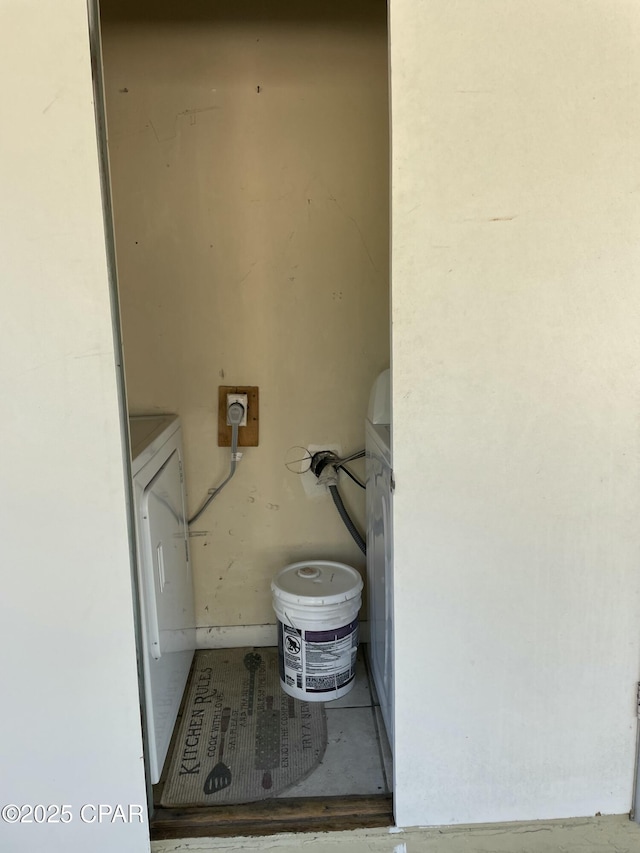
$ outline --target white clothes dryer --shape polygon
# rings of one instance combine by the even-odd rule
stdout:
[[[195,650],[195,622],[192,573],[189,558],[185,495],[184,490],[182,438],[180,421],[176,415],[130,418],[133,481],[142,644],[141,654],[144,686],[147,748],[152,785],[159,781]]]

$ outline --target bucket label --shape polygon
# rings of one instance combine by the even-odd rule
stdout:
[[[302,672],[302,651],[303,643],[297,631],[289,626],[284,626],[283,646],[285,667],[298,672]]]
[[[279,636],[280,672],[283,682],[287,685],[309,693],[331,693],[346,685],[354,678],[358,643],[358,619],[340,628],[324,631],[300,631],[279,622]]]
[[[305,687],[308,692],[318,693],[334,691],[347,684],[355,677],[355,665],[358,642],[358,621],[353,622],[340,628],[329,631],[316,632],[308,631],[304,632],[305,642]]]

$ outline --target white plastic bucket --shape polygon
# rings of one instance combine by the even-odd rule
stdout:
[[[329,701],[345,695],[353,688],[358,644],[358,614],[361,604],[362,579],[357,571],[348,565],[326,561],[297,562],[282,569],[272,581],[273,606],[278,619],[278,642],[281,686],[286,693],[295,698],[310,701]]]

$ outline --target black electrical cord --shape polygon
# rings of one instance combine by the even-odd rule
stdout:
[[[366,485],[358,478],[345,466],[345,465],[341,464],[336,467],[340,470],[344,471],[350,478],[352,480],[362,489],[366,489]]]

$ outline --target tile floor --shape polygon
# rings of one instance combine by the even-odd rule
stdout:
[[[325,703],[328,739],[324,756],[318,767],[307,777],[281,794],[281,798],[387,794],[392,792],[392,757],[378,701],[366,660],[366,649],[361,645],[358,654],[355,683],[350,692],[340,699]],[[167,759],[160,783],[154,787],[154,802],[159,805],[169,763]],[[169,754],[173,751],[178,725],[177,724]]]
[[[327,722],[328,742],[324,757],[319,766],[305,779],[283,793],[282,797],[296,797],[335,796],[359,794],[367,795],[390,793],[392,784],[392,768],[391,755],[378,703],[363,652],[361,647],[357,663],[355,684],[348,694],[325,705]]]

